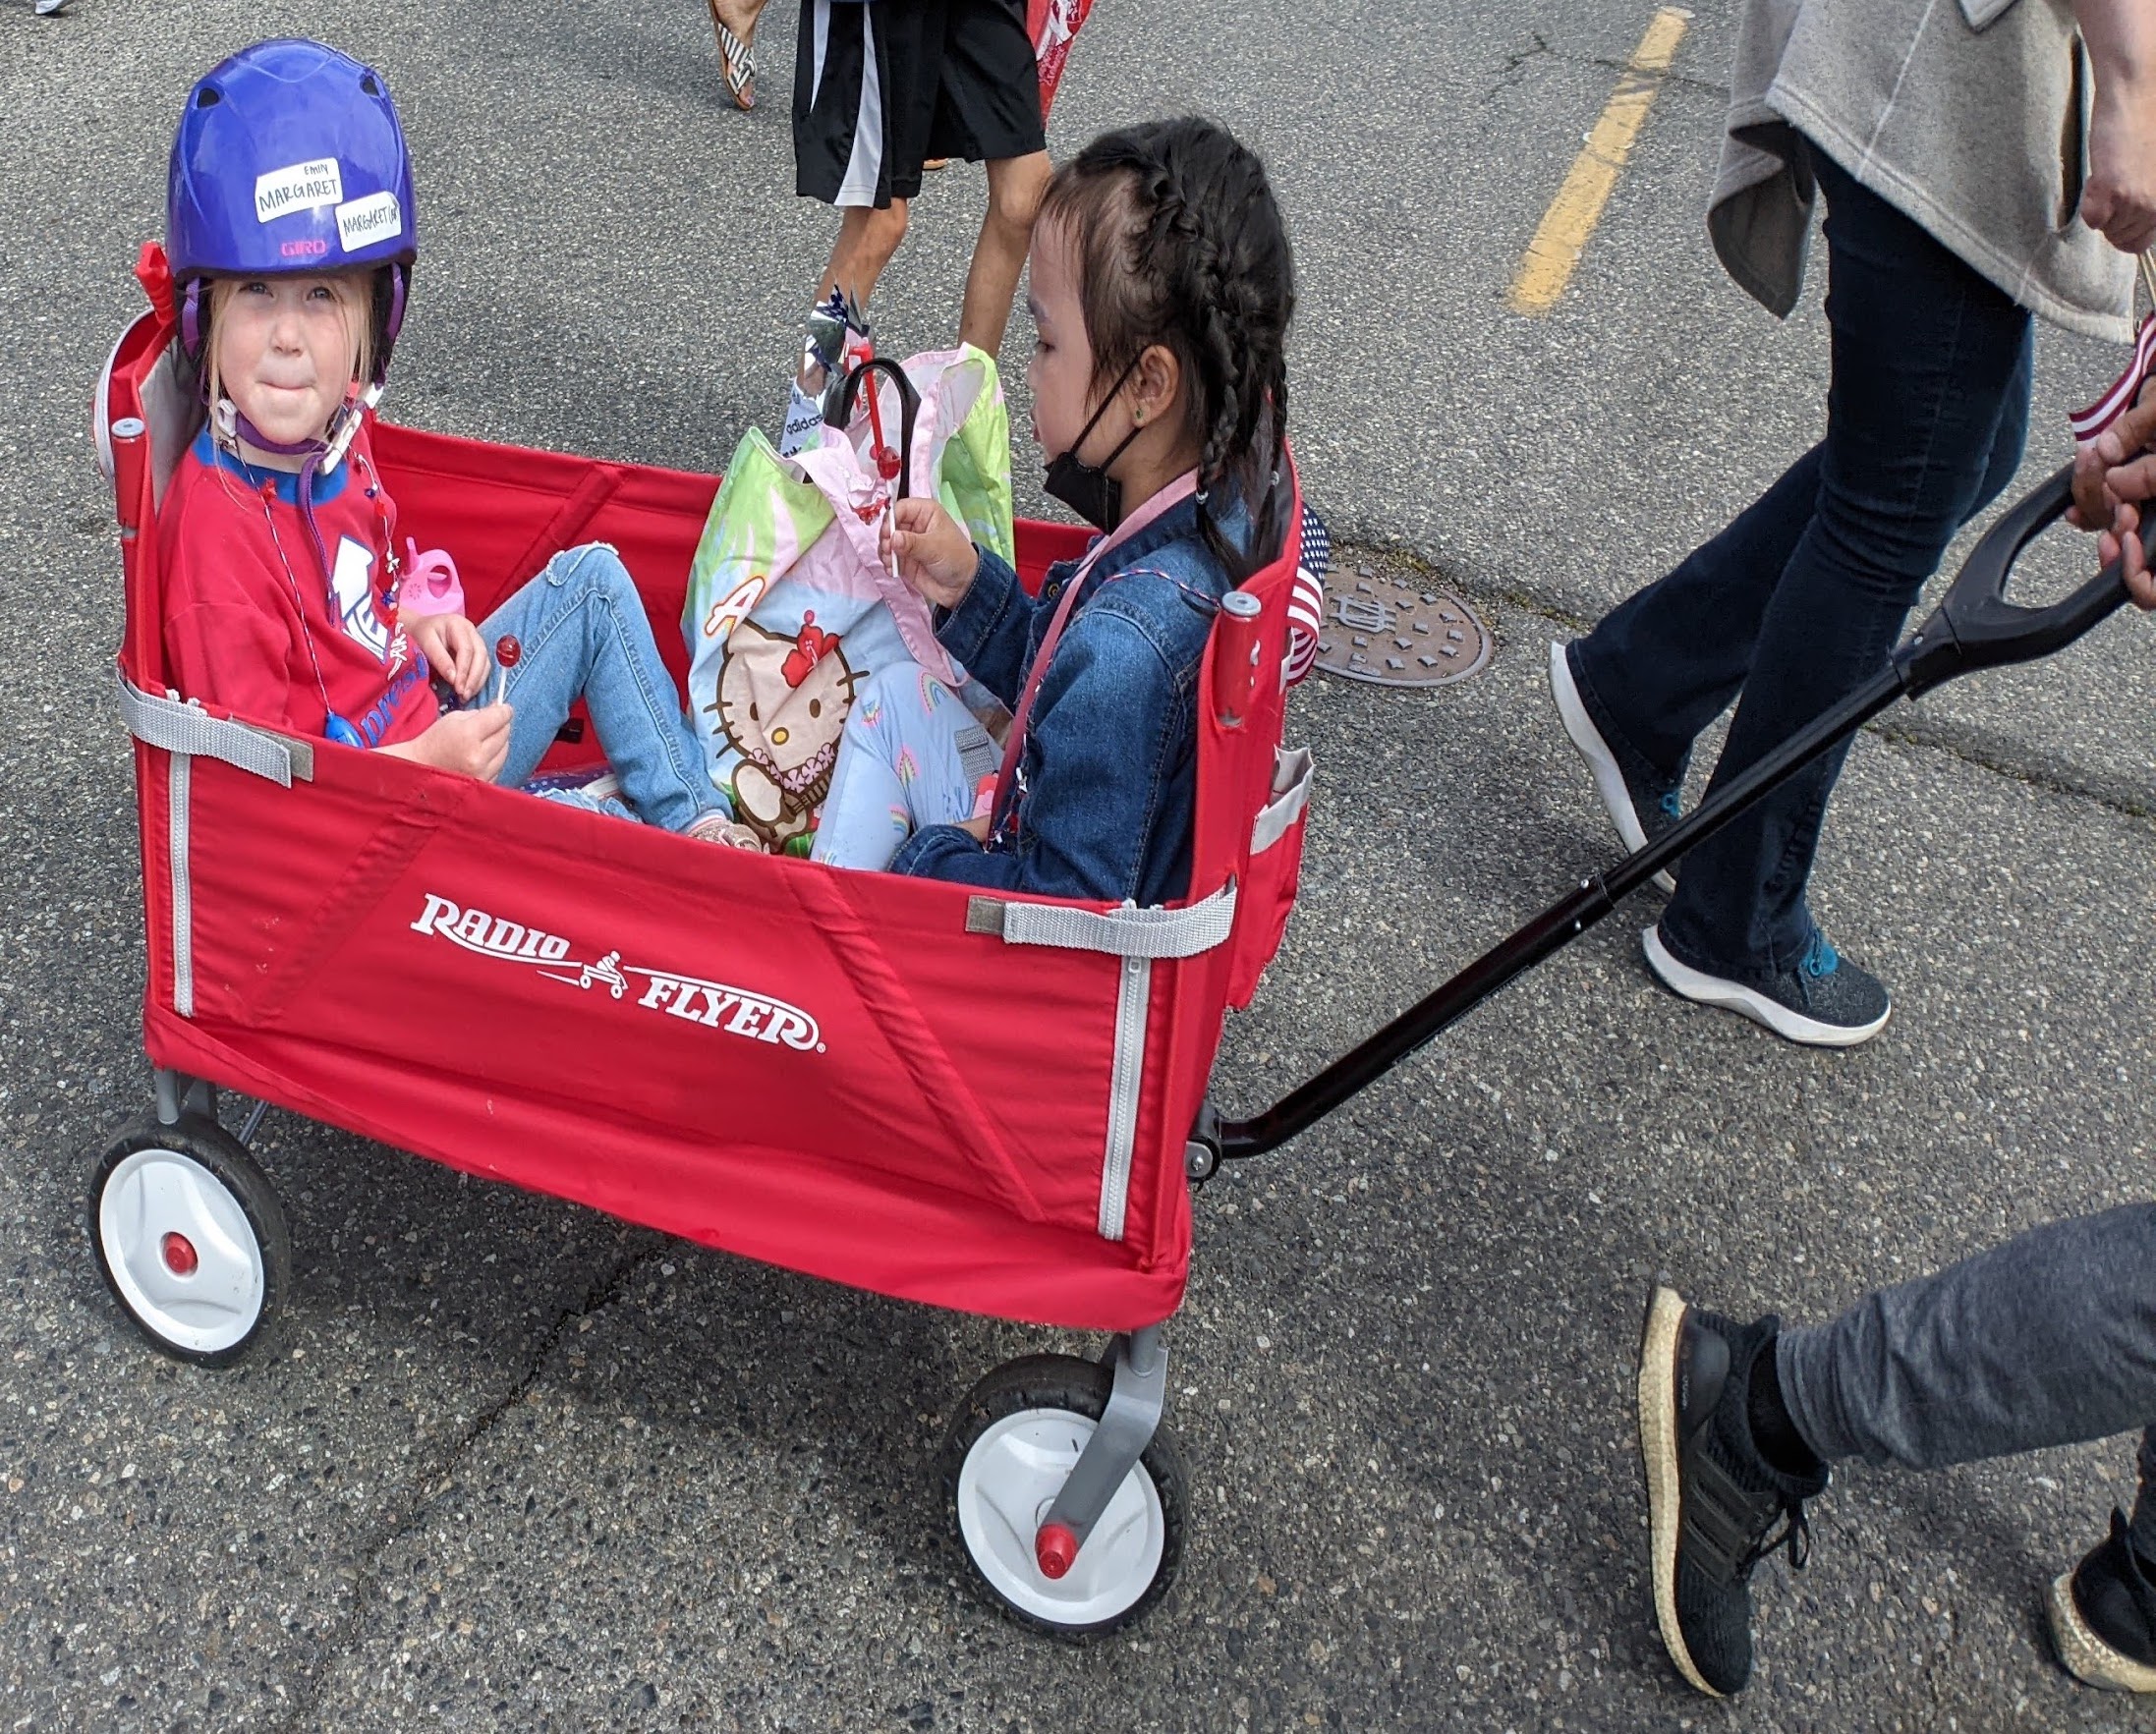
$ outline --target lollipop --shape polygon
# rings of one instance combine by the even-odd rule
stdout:
[[[500,703],[505,699],[508,671],[516,665],[521,657],[521,643],[514,635],[505,635],[495,643],[494,652],[497,669],[496,687],[493,702]]]

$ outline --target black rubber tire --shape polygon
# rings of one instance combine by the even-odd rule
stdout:
[[[88,1191],[86,1224],[90,1245],[102,1277],[121,1310],[155,1348],[175,1360],[207,1367],[226,1366],[263,1341],[290,1287],[292,1257],[289,1231],[282,1205],[269,1180],[239,1141],[219,1125],[186,1114],[179,1123],[168,1126],[148,1117],[132,1122],[101,1154],[94,1168]],[[255,1235],[263,1269],[263,1301],[252,1328],[236,1344],[203,1352],[172,1341],[137,1313],[114,1278],[103,1238],[100,1208],[106,1187],[118,1165],[131,1153],[159,1148],[183,1153],[205,1168],[238,1203]]]
[[[1028,1628],[1079,1645],[1126,1628],[1146,1615],[1167,1593],[1179,1572],[1187,1520],[1189,1478],[1180,1447],[1163,1419],[1141,1456],[1139,1471],[1149,1476],[1161,1502],[1163,1526],[1163,1556],[1150,1584],[1134,1603],[1110,1618],[1081,1627],[1049,1621],[1011,1602],[987,1577],[966,1541],[958,1513],[959,1475],[969,1452],[991,1426],[1011,1415],[1031,1409],[1059,1409],[1099,1423],[1113,1387],[1111,1370],[1098,1363],[1064,1355],[1039,1354],[1006,1362],[980,1380],[961,1403],[950,1424],[937,1462],[945,1511],[976,1592],[1007,1617]]]

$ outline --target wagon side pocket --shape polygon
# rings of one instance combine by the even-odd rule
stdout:
[[[1255,820],[1228,985],[1228,1003],[1237,1010],[1247,1007],[1281,942],[1297,891],[1314,765],[1310,750],[1278,748],[1269,799]]]

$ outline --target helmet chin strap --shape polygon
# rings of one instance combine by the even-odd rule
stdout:
[[[326,438],[312,438],[296,442],[280,442],[265,435],[244,415],[230,398],[221,397],[212,410],[212,420],[220,437],[233,444],[242,441],[257,450],[283,457],[301,456],[304,460],[299,475],[298,490],[301,516],[308,530],[325,586],[332,582],[332,571],[314,514],[312,492],[316,476],[333,473],[343,461],[367,412],[378,402],[382,386],[377,382],[348,396],[331,420]]]
[[[220,398],[210,412],[216,438],[235,446],[242,442],[274,456],[303,456],[298,485],[300,511],[313,547],[331,614],[337,611],[333,575],[313,509],[312,488],[315,475],[333,472],[344,457],[367,410],[379,400],[381,388],[379,382],[350,396],[333,417],[327,437],[287,443],[266,437],[228,398]],[[325,733],[332,742],[364,750],[370,744],[352,722],[331,707],[303,608],[300,620],[325,712]],[[269,508],[265,498],[262,504],[266,522]],[[275,539],[274,523],[270,523],[270,534]],[[285,565],[288,580],[292,580],[289,564]]]

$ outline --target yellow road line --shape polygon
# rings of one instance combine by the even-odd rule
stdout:
[[[1598,221],[1687,28],[1691,14],[1677,7],[1663,7],[1651,21],[1606,107],[1542,220],[1524,254],[1508,298],[1514,311],[1531,315],[1546,313],[1561,295]]]

